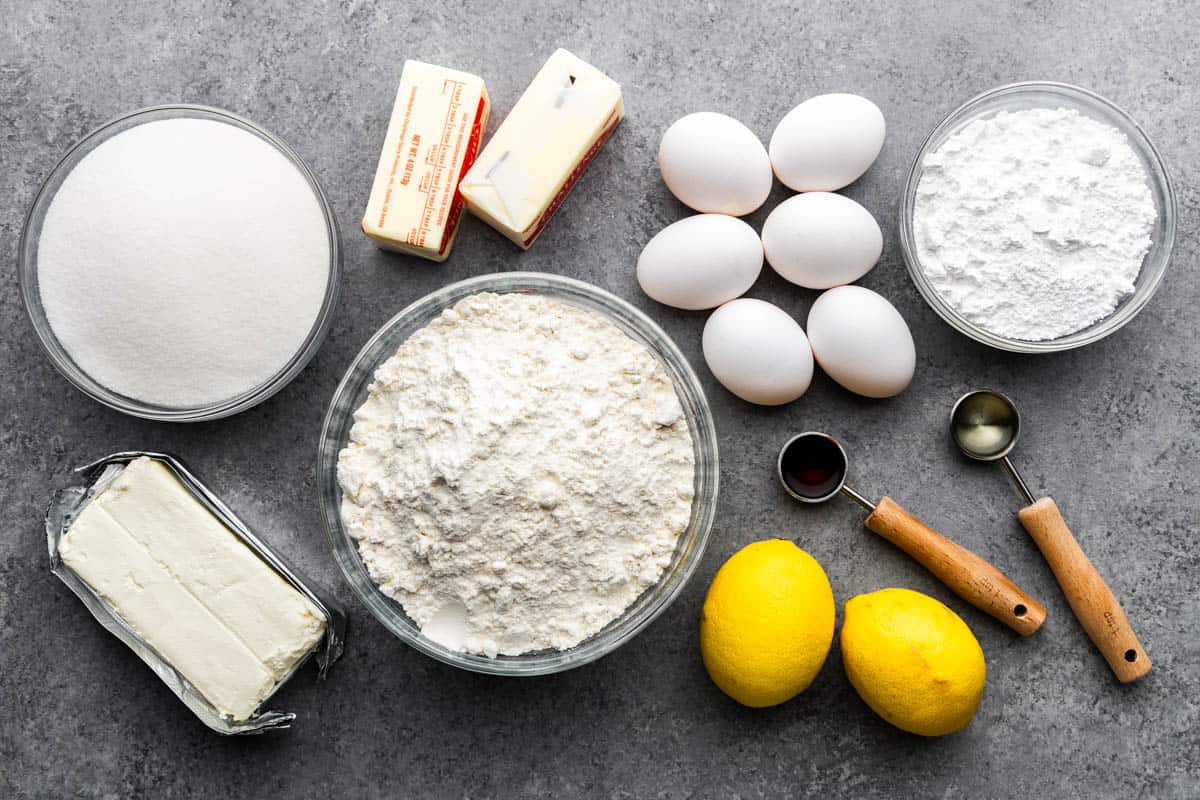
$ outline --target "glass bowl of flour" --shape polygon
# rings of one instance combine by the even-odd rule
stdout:
[[[108,407],[134,416],[163,421],[188,422],[217,419],[248,409],[278,392],[306,366],[327,334],[341,283],[340,243],[332,211],[314,175],[287,144],[250,121],[222,109],[180,104],[144,108],[111,120],[78,142],[55,166],[33,202],[20,240],[18,270],[22,299],[40,342],[58,371],[83,392]]]
[[[1025,82],[996,88],[965,102],[932,131],[916,156],[906,182],[899,218],[902,251],[910,274],[923,298],[947,323],[972,339],[1002,350],[1031,353],[1064,351],[1098,341],[1124,326],[1145,307],[1166,273],[1176,234],[1176,200],[1164,163],[1145,133],[1129,115],[1109,101],[1083,88],[1053,82]]]
[[[676,599],[700,562],[713,523],[718,489],[718,452],[713,418],[699,382],[678,348],[654,322],[626,302],[587,283],[555,275],[516,272],[470,278],[425,296],[396,315],[364,346],[335,392],[321,434],[317,477],[323,519],[337,562],[358,598],[383,625],[402,640],[435,659],[472,671],[503,675],[537,675],[563,671],[598,659],[636,636]]]

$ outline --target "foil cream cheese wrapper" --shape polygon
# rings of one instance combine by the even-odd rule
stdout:
[[[341,607],[325,594],[318,591],[285,560],[251,532],[243,522],[177,458],[167,454],[143,451],[127,451],[110,455],[74,470],[86,476],[86,482],[59,490],[51,498],[45,521],[51,571],[76,594],[100,624],[138,655],[188,708],[209,728],[224,735],[245,735],[289,727],[296,714],[264,708],[275,694],[310,658],[317,664],[319,677],[323,678],[342,652],[346,628],[346,617]],[[60,542],[82,509],[117,477],[128,463],[140,457],[152,458],[167,467],[190,493],[221,521],[241,542],[321,611],[326,621],[325,634],[288,674],[281,679],[247,720],[235,720],[223,715],[166,660],[161,656],[100,596],[62,561],[59,552]]]

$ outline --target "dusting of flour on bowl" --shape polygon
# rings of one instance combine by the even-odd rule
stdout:
[[[1032,341],[1055,339],[1079,331],[1113,313],[1120,301],[1133,292],[1145,256],[1150,249],[1157,213],[1144,167],[1121,130],[1067,108],[1038,108],[1001,113],[969,122],[924,158],[914,206],[913,221],[918,260],[933,289],[966,319],[999,336]]]
[[[342,518],[372,579],[434,640],[455,650],[492,656],[573,647],[613,621],[663,574],[691,517],[694,459],[690,430],[670,377],[649,350],[597,313],[537,295],[479,293],[461,301],[407,339],[376,372],[338,461]]]

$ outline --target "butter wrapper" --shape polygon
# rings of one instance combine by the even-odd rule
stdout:
[[[620,85],[596,68],[566,50],[558,49],[548,59],[460,182],[459,190],[472,213],[527,250],[540,234],[624,116],[624,104]]]
[[[491,107],[483,79],[472,74],[417,61],[406,61],[361,228],[379,247],[440,262],[448,258],[461,217],[464,199],[457,189],[462,176],[474,164]]]
[[[251,532],[243,522],[177,458],[167,454],[142,451],[131,451],[112,454],[74,470],[85,477],[84,482],[58,491],[51,497],[45,521],[51,571],[77,595],[99,623],[137,654],[188,708],[209,728],[224,735],[245,735],[289,727],[296,714],[264,708],[275,694],[309,659],[316,663],[321,679],[342,652],[346,628],[346,617],[340,606],[324,593],[316,591],[291,565]],[[161,655],[100,595],[64,562],[59,551],[60,543],[72,524],[89,502],[117,478],[130,462],[140,457],[147,457],[160,463],[243,544],[281,578],[306,598],[325,616],[325,633],[302,658],[278,681],[248,719],[236,720],[222,714],[166,659]]]

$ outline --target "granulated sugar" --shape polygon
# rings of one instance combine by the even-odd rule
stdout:
[[[278,150],[252,133],[221,122],[198,119],[168,119],[146,123],[115,135],[83,158],[67,176],[48,209],[38,246],[38,275],[41,299],[53,332],[79,368],[107,388],[141,402],[187,409],[229,399],[268,381],[298,352],[320,313],[329,279],[330,251],[323,208],[302,173]]]
[[[1048,340],[1076,332],[1111,314],[1123,298],[1131,293],[1148,249],[1157,214],[1143,165],[1120,130],[1070,109],[1041,108],[1007,112],[969,123],[925,157],[913,213],[919,263],[934,289],[965,318],[998,335],[1025,340]]]

